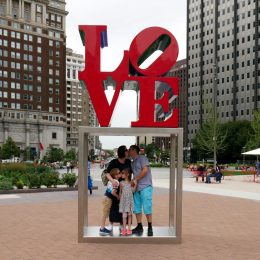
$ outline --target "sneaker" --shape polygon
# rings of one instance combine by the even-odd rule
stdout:
[[[142,235],[143,231],[143,227],[140,227],[138,226],[133,229],[132,230],[132,234],[138,235],[138,236]]]
[[[132,230],[130,229],[127,230],[127,235],[132,235]]]
[[[123,228],[123,225],[120,225],[119,228],[119,232],[120,234]]]
[[[101,236],[105,236],[110,234],[111,231],[110,231],[104,227],[104,228],[101,229],[100,227],[99,233]]]
[[[108,231],[113,232],[113,227],[114,226],[110,225],[105,227]]]
[[[149,227],[148,228],[147,236],[153,236],[153,229]]]
[[[127,234],[127,230],[123,228],[120,234],[122,236],[126,236]]]

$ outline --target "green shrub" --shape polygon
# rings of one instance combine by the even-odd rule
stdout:
[[[28,165],[23,163],[8,163],[4,164],[0,164],[0,175],[2,175],[8,178],[18,177],[24,174],[34,173],[34,168],[32,165]]]
[[[49,172],[51,173],[46,172],[44,173],[42,173],[40,179],[41,177],[41,184],[46,186],[49,187],[53,186],[56,187],[58,183],[59,177],[59,173],[55,172]]]
[[[18,176],[14,176],[12,179],[12,182],[13,186],[18,186],[16,185],[19,180],[19,177]]]
[[[16,183],[17,190],[18,189],[23,189],[24,184],[22,180],[18,180]]]
[[[5,179],[5,177],[1,175],[0,176],[0,181],[4,179]]]
[[[29,188],[40,188],[41,184],[41,180],[40,176],[36,173],[37,174],[31,174],[28,176],[29,184]]]
[[[68,185],[69,187],[73,187],[74,184],[77,178],[77,176],[75,174],[71,173],[67,173],[63,175],[63,179],[64,183]]]
[[[42,165],[38,165],[36,169],[37,173],[39,173],[39,174],[48,172],[48,173],[54,170],[50,169],[52,168]]]
[[[60,185],[64,185],[65,183],[63,178],[61,179],[59,179],[57,184]]]
[[[23,173],[19,175],[19,179],[23,182],[25,186],[29,187],[29,176],[32,174],[27,173]]]
[[[157,167],[155,168],[168,167],[160,163],[150,163],[150,167]]]
[[[6,178],[2,178],[1,176],[0,183],[0,190],[12,190],[13,188],[12,182],[11,179]]]

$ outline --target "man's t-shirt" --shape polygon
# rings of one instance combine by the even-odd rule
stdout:
[[[137,191],[143,190],[145,188],[149,186],[152,186],[152,178],[150,165],[148,160],[146,156],[142,155],[137,155],[139,156],[135,157],[131,165],[133,171],[134,177],[137,177],[145,166],[149,167],[148,168],[148,171],[146,175],[141,179],[138,181],[137,186]]]

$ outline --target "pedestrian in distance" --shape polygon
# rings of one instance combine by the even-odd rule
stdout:
[[[69,160],[66,165],[67,171],[67,173],[69,173],[71,166],[71,164]]]
[[[88,189],[90,193],[91,196],[92,194],[93,183],[90,173],[90,168],[91,166],[90,157],[88,157]]]

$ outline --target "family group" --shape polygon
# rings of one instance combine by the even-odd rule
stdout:
[[[146,156],[140,154],[140,148],[136,145],[131,145],[129,149],[123,145],[118,148],[117,152],[118,158],[111,160],[104,173],[108,181],[103,202],[103,211],[99,233],[101,235],[110,235],[113,231],[113,223],[120,223],[120,236],[138,235],[142,235],[144,230],[142,223],[142,213],[146,214],[145,215],[148,223],[147,236],[153,236],[152,219],[152,195],[153,191],[152,182],[152,177],[149,162]],[[132,214],[134,213],[136,217],[137,225],[134,229],[131,229],[132,219]],[[106,221],[109,217],[109,226],[106,226]]]

